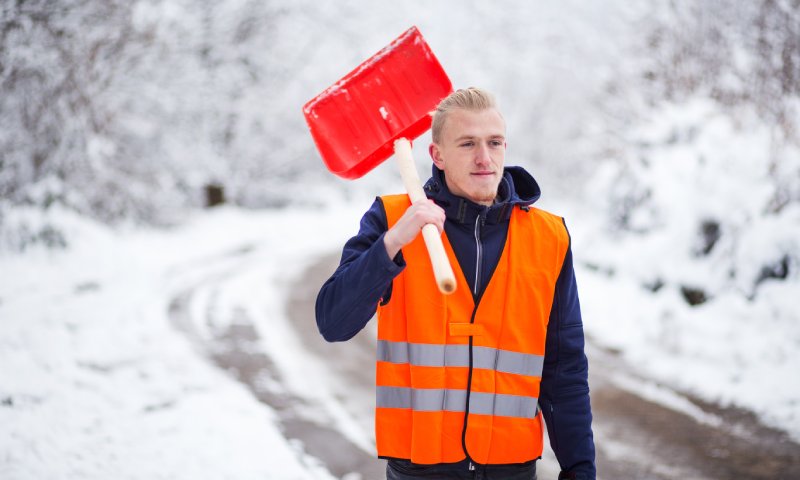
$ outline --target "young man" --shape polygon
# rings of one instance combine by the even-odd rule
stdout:
[[[456,91],[442,101],[433,116],[431,154],[434,172],[424,187],[429,200],[411,206],[407,195],[380,196],[362,218],[359,233],[345,244],[340,266],[320,290],[316,305],[317,325],[327,341],[348,341],[378,312],[376,431],[378,456],[387,459],[387,479],[438,478],[536,479],[535,463],[543,451],[543,419],[562,472],[559,478],[594,479],[596,475],[584,338],[568,232],[561,218],[530,206],[541,196],[537,182],[521,167],[504,167],[506,145],[505,124],[491,95],[476,87]],[[420,231],[428,222],[439,227],[456,276],[457,291],[445,297],[437,289]]]

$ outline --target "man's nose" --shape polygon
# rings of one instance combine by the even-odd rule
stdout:
[[[491,162],[490,150],[488,145],[484,143],[481,143],[477,151],[475,160],[477,164],[481,165],[485,165]]]

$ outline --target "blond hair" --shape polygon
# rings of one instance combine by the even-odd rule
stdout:
[[[493,108],[497,111],[497,106],[493,95],[487,91],[474,87],[470,87],[465,89],[459,89],[453,92],[442,100],[434,111],[431,130],[433,143],[440,143],[443,128],[448,115],[453,109],[460,109],[478,111]]]

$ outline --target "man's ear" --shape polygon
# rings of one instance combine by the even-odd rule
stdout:
[[[429,147],[429,153],[434,164],[441,170],[443,170],[443,161],[441,157],[441,151],[435,143],[431,143]]]

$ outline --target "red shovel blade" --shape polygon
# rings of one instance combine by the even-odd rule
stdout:
[[[308,102],[303,110],[313,138],[328,169],[336,175],[350,179],[359,178],[392,155],[394,140],[401,138],[413,139],[430,129],[431,113],[442,99],[453,91],[451,82],[416,27],[412,27],[339,81]]]

